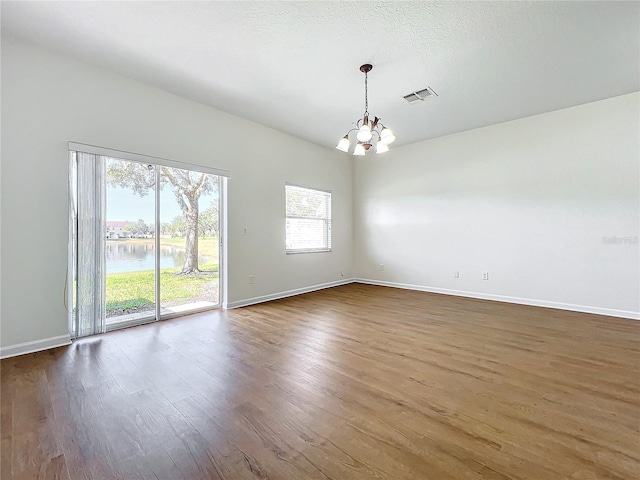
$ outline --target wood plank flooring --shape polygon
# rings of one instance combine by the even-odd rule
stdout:
[[[1,479],[177,479],[274,480],[329,479],[339,480],[584,479],[640,480],[640,322],[608,317],[354,284],[245,308],[201,314],[84,339],[70,346],[1,361]]]

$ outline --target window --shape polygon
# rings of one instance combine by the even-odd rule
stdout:
[[[286,198],[286,253],[321,252],[331,251],[331,192],[287,184],[285,188]]]

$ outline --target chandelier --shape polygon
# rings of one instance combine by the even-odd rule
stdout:
[[[363,118],[359,119],[355,122],[355,127],[348,131],[346,135],[337,144],[336,148],[344,152],[348,152],[350,145],[349,134],[354,131],[358,132],[356,135],[357,142],[352,155],[359,156],[363,156],[373,145],[374,136],[375,138],[376,155],[389,151],[389,146],[396,138],[393,132],[382,124],[379,117],[373,117],[373,121],[370,120],[370,115],[368,111],[368,74],[374,67],[370,64],[365,64],[360,67],[360,71],[365,74],[365,108]]]

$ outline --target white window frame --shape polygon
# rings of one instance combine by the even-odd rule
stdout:
[[[312,253],[331,252],[332,248],[332,229],[331,225],[332,213],[332,192],[329,190],[286,182],[285,185],[285,248],[286,254],[295,254]],[[324,220],[325,224],[324,229],[326,241],[326,246],[319,248],[288,248],[286,238],[286,224],[289,219],[301,219]],[[329,209],[328,210],[328,216],[324,218],[313,216],[299,216],[289,215],[287,211],[287,187],[291,187],[308,190],[317,193],[328,194]]]

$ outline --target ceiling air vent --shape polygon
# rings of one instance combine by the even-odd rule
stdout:
[[[413,103],[425,100],[430,97],[434,97],[438,96],[434,90],[429,87],[409,94],[402,97],[409,103]]]

